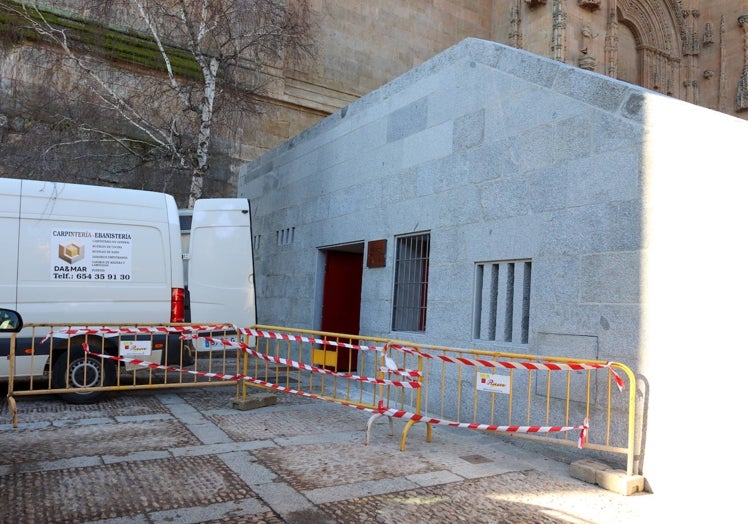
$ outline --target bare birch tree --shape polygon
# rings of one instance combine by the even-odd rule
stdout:
[[[256,110],[256,97],[273,77],[276,69],[298,64],[303,57],[311,54],[310,25],[308,0],[88,0],[72,1],[0,0],[0,11],[15,17],[13,31],[18,39],[36,39],[60,53],[65,67],[73,69],[79,82],[71,82],[66,94],[67,101],[85,101],[100,118],[75,123],[86,140],[103,140],[118,144],[121,149],[133,155],[154,154],[190,178],[188,208],[203,194],[204,179],[209,168],[215,124],[218,117],[232,111],[246,117]]]

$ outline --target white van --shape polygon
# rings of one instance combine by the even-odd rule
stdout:
[[[179,214],[174,197],[163,193],[72,184],[0,178],[0,237],[5,255],[0,257],[0,307],[18,311],[26,324],[123,325],[142,323],[170,323],[231,324],[246,328],[256,322],[249,201],[245,199],[226,198],[198,200],[193,210],[187,252],[182,247]],[[17,344],[14,377],[32,377],[52,373],[53,383],[84,386],[100,383],[100,371],[106,375],[107,360],[84,359],[79,345],[69,361],[56,342],[41,350],[46,358],[39,358],[41,345],[36,347],[34,359],[23,356],[23,344]],[[6,335],[0,342],[0,379],[9,377],[9,343]],[[154,351],[149,359],[165,364],[184,362],[182,354]],[[64,396],[70,402],[90,402],[98,397],[97,392]],[[75,375],[74,359],[91,368]],[[87,384],[74,381],[76,376],[86,377]],[[186,272],[189,276],[189,288],[185,288]],[[111,354],[118,348],[103,348]],[[55,364],[65,361],[69,366]]]

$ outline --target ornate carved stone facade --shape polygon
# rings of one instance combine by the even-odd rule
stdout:
[[[278,98],[291,97],[300,115],[310,106],[324,112],[332,110],[378,87],[466,37],[475,37],[499,42],[644,87],[743,119],[748,119],[748,0],[464,0],[395,2],[391,0],[352,1],[346,0],[319,0],[314,3],[317,20],[320,60],[307,70],[290,72],[277,86],[285,89]],[[297,118],[289,114],[289,122]]]
[[[510,0],[506,2],[494,2],[497,22],[493,36],[495,40],[645,87],[700,105],[743,118],[748,118],[742,111],[748,109],[748,0],[562,0],[528,3],[521,0]],[[512,20],[511,31],[506,30],[505,20]],[[562,16],[565,33],[558,35]],[[566,53],[559,53],[559,49],[566,49]],[[538,30],[545,25],[546,31]]]
[[[263,145],[275,144],[292,136],[321,115],[339,108],[380,86],[467,37],[473,37],[495,41],[641,86],[699,105],[748,120],[748,0],[442,0],[413,0],[406,2],[391,0],[317,0],[313,3],[316,20],[319,60],[302,71],[287,71],[278,79],[276,97],[268,103],[287,126],[273,130],[288,132],[270,137]],[[252,157],[263,149],[244,144],[244,150]],[[247,135],[247,143],[256,142],[256,137]]]

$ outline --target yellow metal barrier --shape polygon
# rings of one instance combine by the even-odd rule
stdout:
[[[29,326],[10,342],[8,403],[16,426],[15,396],[57,394],[72,402],[89,402],[105,391],[204,386],[236,386],[236,395],[245,399],[250,386],[318,398],[365,410],[372,414],[367,427],[367,443],[371,425],[378,417],[399,418],[406,422],[400,439],[404,451],[409,429],[418,422],[426,423],[429,442],[432,426],[440,424],[537,439],[554,444],[578,446],[583,440],[585,448],[626,455],[628,475],[637,473],[634,451],[635,401],[634,374],[621,363],[434,346],[367,336],[259,325],[244,329],[226,325],[196,326],[184,324],[138,326]]]
[[[407,398],[416,397],[421,393],[416,380],[404,381],[390,379],[381,371],[390,352],[389,347],[394,342],[381,338],[263,325],[258,325],[240,332],[256,339],[256,349],[254,362],[245,372],[251,377],[262,376],[270,377],[268,385],[246,380],[242,387],[257,386],[268,389],[302,392],[330,401],[377,410],[380,400],[395,401],[404,406]],[[394,400],[399,394],[400,400]]]
[[[248,332],[257,338],[257,350],[267,358],[257,360],[249,375],[276,373],[275,386],[261,386],[304,394],[361,407],[372,413],[367,429],[367,439],[372,422],[381,416],[406,420],[401,437],[401,449],[405,448],[409,428],[419,422],[427,423],[427,440],[431,439],[431,426],[439,424],[537,439],[554,444],[577,446],[626,456],[628,474],[633,475],[637,469],[634,451],[635,407],[634,374],[621,363],[444,347],[356,335],[292,329],[275,326],[256,326]]]
[[[619,363],[455,348],[425,345],[407,344],[399,348],[402,352],[419,356],[424,364],[421,406],[410,406],[414,414],[412,420],[487,431],[494,431],[556,444],[577,446],[626,456],[628,475],[636,474],[638,466],[635,462],[635,376],[629,368]]]
[[[187,324],[158,324],[75,326],[57,324],[47,325],[27,324],[19,334],[13,335],[0,358],[0,379],[8,380],[8,404],[15,428],[17,422],[16,397],[55,394],[72,403],[87,403],[96,401],[104,392],[138,389],[219,386],[232,386],[238,389],[237,379],[246,365],[247,355],[233,346],[211,343],[210,340],[222,339],[230,343],[246,343],[246,337],[236,334],[232,326],[222,325],[198,326]]]
[[[275,378],[267,383],[251,379],[243,383],[244,395],[248,387],[253,386],[303,395],[351,406],[372,413],[367,428],[367,445],[372,423],[378,417],[388,415],[392,434],[392,413],[400,413],[412,408],[420,411],[422,390],[422,357],[417,354],[410,354],[394,349],[408,343],[381,338],[263,325],[258,325],[241,332],[256,338],[256,351],[251,351],[251,356],[257,357],[252,367],[246,370],[248,376],[262,375]],[[415,421],[408,421],[401,437],[401,449],[404,449],[408,430]],[[428,424],[427,440],[431,440],[431,426]]]

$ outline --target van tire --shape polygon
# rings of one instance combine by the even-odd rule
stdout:
[[[70,348],[69,360],[66,353],[61,353],[56,359],[52,368],[52,384],[55,389],[61,389],[81,387],[110,386],[115,384],[115,378],[116,367],[112,361],[95,357],[85,353],[81,347]],[[64,401],[71,404],[90,404],[98,401],[107,393],[103,391],[92,391],[84,393],[62,393],[58,395]],[[99,348],[92,348],[94,352],[99,352]]]

